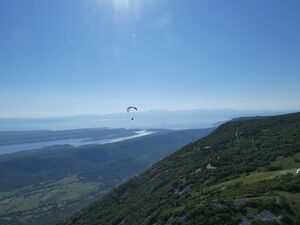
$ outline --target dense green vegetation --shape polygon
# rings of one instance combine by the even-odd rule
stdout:
[[[59,219],[85,206],[89,203],[110,190],[117,185],[129,179],[163,157],[173,152],[177,149],[209,133],[213,129],[205,129],[201,130],[167,131],[161,131],[151,135],[121,142],[103,145],[91,145],[76,147],[68,146],[56,146],[41,150],[27,151],[14,154],[0,156],[0,225],[11,225],[28,224],[33,225],[48,224],[52,224]]]
[[[151,225],[168,224],[206,225],[231,224],[247,225],[266,224],[270,225],[287,224],[292,225],[300,224],[300,175],[296,173],[296,168],[300,168],[299,154],[300,150],[300,113],[281,116],[234,120],[221,126],[210,135],[184,147],[165,159],[157,163],[140,175],[131,179],[88,207],[59,224],[66,225],[122,225]]]

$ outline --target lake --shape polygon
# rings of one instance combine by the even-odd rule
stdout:
[[[140,130],[142,131],[136,131],[135,134],[130,136],[117,138],[109,139],[96,140],[94,141],[89,141],[89,138],[81,138],[71,139],[61,140],[49,141],[39,142],[20,144],[6,145],[0,146],[0,154],[8,154],[15,153],[20,151],[33,150],[40,149],[46,147],[57,145],[66,145],[66,144],[74,146],[78,146],[92,144],[105,144],[118,142],[127,140],[140,137],[149,135],[155,133],[154,131]]]

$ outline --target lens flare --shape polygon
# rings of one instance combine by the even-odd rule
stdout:
[[[125,10],[129,8],[129,0],[113,0],[113,6],[116,11],[121,11]]]

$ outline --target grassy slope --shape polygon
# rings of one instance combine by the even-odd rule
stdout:
[[[125,224],[131,225],[154,224],[203,224],[207,225],[226,224],[238,224],[244,221],[254,224],[300,224],[299,207],[300,175],[288,174],[289,170],[293,172],[298,165],[298,160],[300,149],[300,113],[266,118],[259,118],[247,121],[235,121],[224,124],[209,136],[185,147],[164,160],[156,164],[150,169],[139,176],[132,179],[89,207],[61,223],[65,225],[70,224],[78,225],[83,224],[96,225]],[[206,169],[209,163],[217,169],[213,170]],[[270,221],[261,221],[266,218]]]
[[[98,194],[99,188],[99,184],[91,182],[84,182],[75,176],[70,176],[58,181],[51,181],[40,183],[39,185],[27,186],[16,190],[3,196],[0,196],[0,208],[1,224],[9,223],[12,224],[17,224],[23,222],[29,224],[41,224],[41,221],[36,221],[36,217],[43,217],[42,220],[54,223],[55,219],[52,213],[56,210],[56,216],[60,215],[63,216],[67,215],[67,212],[74,210],[78,204],[85,205],[89,202],[88,200]]]

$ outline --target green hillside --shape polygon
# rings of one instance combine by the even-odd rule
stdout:
[[[173,131],[163,130],[151,135],[120,142],[103,145],[89,145],[77,147],[67,146],[54,146],[47,149],[21,152],[19,153],[0,156],[0,225],[42,225],[53,224],[57,221],[67,216],[84,207],[117,185],[127,180],[131,177],[144,170],[155,162],[175,151],[179,148],[210,133],[213,129],[201,129],[197,130],[191,130]]]
[[[199,225],[237,224],[241,225],[260,224],[277,224],[292,225],[300,224],[300,174],[296,174],[296,168],[300,168],[300,113],[272,117],[235,120],[224,124],[208,136],[184,147],[165,159],[157,163],[145,172],[115,189],[101,199],[75,215],[62,221],[61,225],[151,225],[157,224],[176,225],[180,224]]]

